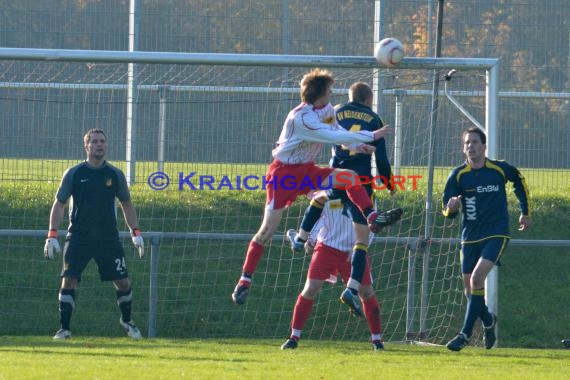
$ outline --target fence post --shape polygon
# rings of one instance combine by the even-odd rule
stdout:
[[[166,111],[168,88],[167,86],[160,86],[159,91],[159,121],[158,152],[157,156],[158,160],[157,167],[157,171],[164,172],[165,139],[166,121]]]
[[[153,236],[151,239],[150,268],[149,299],[148,326],[148,338],[155,338],[156,336],[157,308],[158,294],[158,276],[159,256],[160,236]]]
[[[419,340],[425,340],[428,334],[426,321],[427,321],[429,305],[429,280],[430,258],[430,248],[423,236],[418,239],[418,248],[422,255],[422,275],[421,290],[420,311],[419,334],[418,336]]]
[[[406,334],[405,341],[411,341],[415,340],[416,334],[414,330],[415,304],[416,269],[417,247],[415,244],[408,244],[408,279],[407,284],[406,307]]]

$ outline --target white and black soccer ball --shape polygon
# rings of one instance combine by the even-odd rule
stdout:
[[[385,38],[378,43],[375,53],[375,58],[379,63],[389,67],[393,67],[402,61],[404,55],[404,51],[402,43],[398,39],[392,38]]]

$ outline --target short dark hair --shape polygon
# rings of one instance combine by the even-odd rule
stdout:
[[[334,82],[332,74],[327,70],[316,68],[304,75],[300,83],[300,93],[302,101],[309,104],[313,104],[316,100],[325,95],[327,90]]]
[[[364,82],[355,82],[350,86],[349,91],[349,97],[350,101],[356,102],[358,103],[365,104],[369,99],[373,97],[373,93],[372,90],[368,84]]]
[[[476,127],[471,127],[467,129],[462,133],[462,138],[464,142],[464,140],[466,135],[470,133],[475,133],[479,135],[481,140],[482,144],[486,144],[486,134],[480,128]]]
[[[104,135],[105,137],[105,139],[107,139],[106,135],[102,129],[98,128],[90,128],[85,134],[83,138],[84,144],[85,146],[90,140],[90,138],[92,134],[99,133]]]

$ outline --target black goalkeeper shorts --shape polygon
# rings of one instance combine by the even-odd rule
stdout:
[[[123,248],[119,240],[82,242],[72,238],[71,240],[65,242],[63,253],[63,268],[60,276],[74,278],[81,280],[81,275],[89,262],[92,258],[96,262],[101,281],[112,281],[127,278],[128,274]]]

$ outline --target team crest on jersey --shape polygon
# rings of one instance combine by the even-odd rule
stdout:
[[[330,116],[326,118],[323,121],[323,123],[328,124],[332,124],[334,120],[334,117],[332,116]]]
[[[107,178],[105,184],[107,187],[111,187],[112,185],[112,180],[111,178]]]

